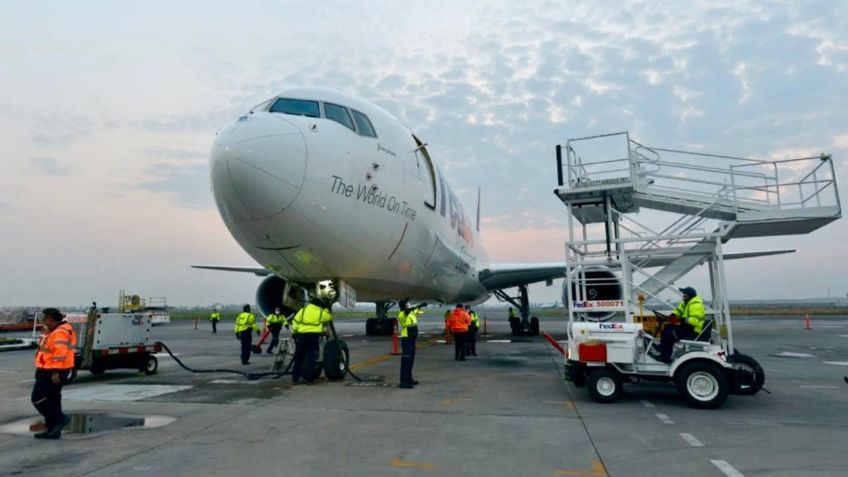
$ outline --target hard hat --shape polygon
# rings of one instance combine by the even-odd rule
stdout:
[[[317,284],[316,289],[316,293],[319,298],[328,303],[332,303],[336,298],[337,295],[332,280],[323,280]]]

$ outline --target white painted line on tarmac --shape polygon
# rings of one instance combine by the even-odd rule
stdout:
[[[838,335],[841,337],[848,338],[848,334],[840,334],[842,335]]]
[[[727,462],[723,460],[711,460],[712,463],[728,477],[744,477],[744,474],[738,471]]]
[[[808,389],[837,389],[837,386],[827,385],[802,385],[801,388]]]
[[[655,408],[656,406],[652,403],[646,400],[640,400],[640,402],[644,407],[649,408]]]
[[[672,421],[669,416],[665,414],[657,413],[656,416],[665,424],[674,424],[674,423],[673,419]]]
[[[785,352],[778,353],[773,356],[779,357],[802,358],[810,358],[815,357],[814,355],[806,353],[783,351]]]
[[[825,361],[822,363],[827,364],[841,366],[848,366],[848,362],[836,361]]]
[[[160,352],[158,353],[153,353],[152,355],[158,358],[171,358],[171,354],[164,352]],[[182,354],[178,353],[173,353],[174,356],[178,357]]]
[[[63,393],[64,399],[71,401],[134,401],[180,391],[192,388],[194,386],[166,385],[132,385],[106,384],[104,385],[95,385],[83,387],[76,387]]]
[[[510,343],[513,341],[509,340],[486,340],[487,343]]]
[[[347,338],[357,336],[354,334],[344,334],[346,335],[341,335],[342,337]]]
[[[696,438],[691,434],[687,433],[679,433],[680,437],[690,445],[690,446],[695,447],[704,447],[704,444]]]

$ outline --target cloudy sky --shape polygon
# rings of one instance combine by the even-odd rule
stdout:
[[[287,87],[316,86],[344,91],[374,101],[400,117],[428,142],[430,151],[472,211],[478,185],[483,187],[483,238],[492,259],[499,261],[562,261],[566,211],[551,192],[556,185],[554,146],[571,137],[628,129],[647,144],[767,158],[832,152],[841,184],[848,184],[848,4],[836,1],[784,2],[709,1],[695,2],[451,2],[3,2],[0,6],[0,213],[0,305],[116,302],[119,287],[150,296],[166,295],[173,304],[252,301],[256,277],[191,270],[189,263],[252,265],[222,225],[208,189],[207,154],[216,131],[260,101]],[[798,254],[728,266],[731,295],[736,298],[843,296],[848,292],[846,221],[842,220],[812,234],[731,244],[730,249],[799,248]],[[553,301],[559,290],[537,286],[533,301]]]

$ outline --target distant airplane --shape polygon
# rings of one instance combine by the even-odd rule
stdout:
[[[284,91],[253,108],[216,136],[210,158],[212,192],[222,219],[237,242],[262,267],[199,266],[195,268],[248,272],[265,277],[257,289],[256,302],[265,315],[279,305],[291,312],[302,304],[303,292],[321,280],[336,279],[342,288],[355,290],[356,301],[376,302],[378,318],[384,318],[392,304],[401,298],[446,303],[481,303],[494,294],[519,309],[524,330],[538,331],[538,320],[530,320],[527,285],[563,277],[566,263],[503,264],[490,262],[479,239],[480,212],[479,193],[475,221],[471,221],[444,174],[427,151],[427,143],[394,116],[372,103],[343,94],[319,89],[299,89]],[[503,290],[518,287],[518,296],[511,296]]]
[[[559,305],[559,300],[555,300],[555,301],[551,303],[547,303],[540,305],[541,310],[542,309],[554,309],[558,307]]]

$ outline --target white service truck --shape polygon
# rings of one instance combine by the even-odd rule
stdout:
[[[154,311],[130,313],[96,313],[94,317],[84,313],[71,313],[66,315],[66,321],[72,324],[77,335],[77,345],[75,355],[75,368],[72,373],[71,380],[75,378],[79,369],[85,369],[96,375],[102,374],[108,369],[135,369],[148,375],[155,374],[158,368],[158,360],[153,354],[161,351],[161,346],[151,340],[150,333]],[[89,327],[89,322],[93,322],[93,326]]]

